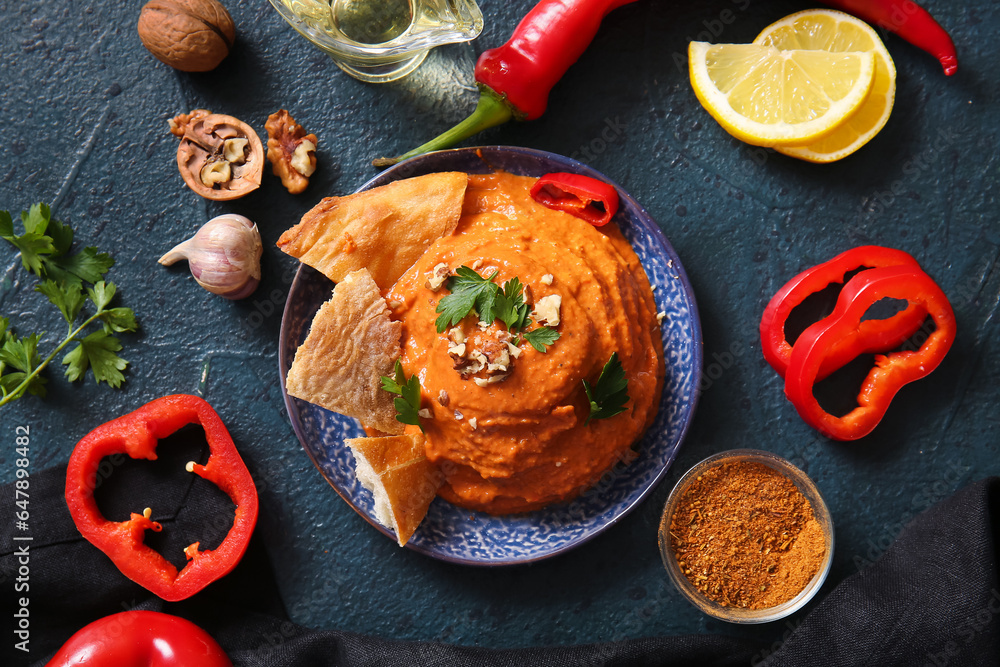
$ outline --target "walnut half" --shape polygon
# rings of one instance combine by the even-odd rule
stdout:
[[[181,114],[168,121],[172,133],[181,139],[177,154],[178,167],[186,184],[199,195],[208,199],[223,201],[239,198],[258,188],[261,182],[263,167],[263,147],[259,138],[252,128],[234,117],[212,113],[203,109],[197,109],[187,114]]]
[[[314,173],[317,162],[315,153],[318,140],[314,134],[306,134],[304,128],[295,121],[285,109],[281,109],[269,116],[265,126],[268,134],[267,149],[267,158],[271,162],[274,174],[280,178],[282,183],[291,194],[301,193],[308,186],[308,177]]]

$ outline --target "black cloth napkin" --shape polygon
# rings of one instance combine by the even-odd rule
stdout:
[[[910,521],[880,559],[843,581],[803,619],[788,638],[780,637],[786,626],[776,622],[774,642],[764,645],[745,639],[712,635],[644,638],[609,644],[493,650],[437,644],[393,641],[341,631],[304,628],[287,620],[264,549],[252,541],[246,556],[234,572],[187,601],[167,604],[122,576],[106,557],[79,535],[64,503],[65,466],[31,475],[29,593],[15,593],[24,541],[14,541],[16,521],[13,484],[0,489],[0,581],[8,630],[2,634],[1,665],[44,665],[63,642],[86,623],[127,608],[159,610],[188,618],[216,637],[237,666],[456,666],[700,665],[719,666],[905,665],[912,667],[959,665],[1000,665],[1000,586],[997,579],[997,540],[1000,533],[1000,479],[992,478],[971,485]],[[164,533],[181,533],[188,518],[232,511],[227,498],[211,485],[189,475],[182,484],[162,484],[139,476],[128,489],[107,484],[109,493],[97,493],[104,515],[116,519],[128,514],[123,500],[141,492],[155,495],[154,518],[165,524]],[[30,654],[15,651],[12,616],[22,595],[30,597]],[[164,543],[157,546],[169,559],[179,553],[178,544]]]

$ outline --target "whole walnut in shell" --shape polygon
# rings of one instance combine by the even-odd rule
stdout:
[[[231,17],[223,5],[216,0],[151,0],[142,8],[138,23],[138,33],[143,44],[156,58],[176,69],[189,72],[202,72],[212,70],[227,56],[235,38],[235,27]]]

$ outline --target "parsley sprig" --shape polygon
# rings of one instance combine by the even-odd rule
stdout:
[[[474,311],[481,322],[491,323],[496,319],[501,320],[511,333],[518,335],[513,344],[519,345],[522,337],[537,350],[544,353],[561,335],[556,330],[543,326],[527,331],[532,322],[529,316],[529,306],[523,299],[524,288],[517,277],[510,279],[501,287],[494,282],[496,271],[486,278],[473,269],[463,265],[456,270],[456,275],[448,278],[447,287],[452,294],[444,296],[438,303],[436,310],[439,315],[436,321],[437,332],[441,333],[460,322]]]
[[[590,410],[585,425],[594,419],[605,419],[625,411],[625,405],[629,399],[627,392],[628,381],[621,363],[615,351],[604,366],[597,382],[593,385],[583,380],[584,389],[590,402]]]
[[[407,380],[401,361],[396,359],[394,377],[381,376],[382,389],[398,396],[394,400],[394,406],[397,412],[396,420],[405,424],[418,425],[422,432],[424,429],[419,418],[421,384],[418,377],[414,374]]]
[[[35,288],[57,308],[67,324],[67,336],[43,359],[37,347],[45,333],[33,333],[20,337],[11,329],[8,317],[0,317],[0,407],[28,393],[44,398],[46,378],[40,374],[56,356],[72,344],[77,343],[62,359],[65,376],[71,381],[80,380],[90,368],[96,380],[118,388],[125,380],[122,372],[129,362],[117,355],[123,346],[114,333],[136,331],[137,325],[132,309],[110,306],[117,290],[114,283],[104,281],[102,277],[115,263],[107,253],[99,253],[96,248],[88,247],[77,253],[70,253],[74,230],[52,218],[49,206],[38,203],[21,214],[24,233],[15,234],[12,216],[6,211],[0,211],[0,236],[18,249],[23,267],[43,279]],[[87,328],[99,322],[102,328],[85,334]]]

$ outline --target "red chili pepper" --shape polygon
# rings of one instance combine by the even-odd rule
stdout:
[[[786,376],[785,393],[803,419],[809,424],[829,437],[838,440],[854,440],[869,434],[883,417],[892,399],[902,386],[927,375],[937,367],[952,345],[956,332],[956,322],[952,308],[945,295],[933,280],[917,267],[902,265],[864,271],[848,281],[840,295],[833,313],[805,330],[793,348]],[[936,328],[916,351],[903,350],[875,356],[875,365],[862,384],[857,407],[845,416],[837,417],[826,412],[819,404],[813,393],[813,388],[825,360],[842,339],[847,339],[849,346],[860,337],[859,326],[866,311],[875,303],[884,298],[902,299],[921,304],[932,318]]]
[[[909,254],[899,250],[875,246],[861,246],[840,254],[828,261],[806,270],[794,277],[777,292],[766,307],[760,323],[760,333],[765,360],[784,378],[792,351],[792,345],[786,340],[785,327],[789,314],[808,297],[836,283],[843,283],[846,274],[857,269],[907,265],[918,267],[917,261]],[[844,340],[833,345],[819,373],[818,379],[823,379],[861,354],[889,350],[903,343],[923,324],[927,314],[921,303],[911,303],[906,309],[887,319],[863,321],[859,326],[857,338],[849,345]]]
[[[483,130],[506,122],[512,118],[519,120],[535,120],[544,113],[550,91],[573,63],[577,61],[593,39],[605,15],[614,9],[636,0],[541,0],[520,22],[509,40],[503,46],[481,53],[475,69],[475,78],[482,94],[472,115],[453,128],[424,144],[396,158],[380,158],[373,161],[373,166],[384,167],[416,155],[446,148]]]
[[[186,619],[162,613],[142,610],[117,613],[92,622],[74,634],[46,665],[49,667],[232,667],[232,663],[217,642],[205,631]]]
[[[942,66],[945,74],[950,76],[957,71],[957,53],[952,39],[942,26],[925,10],[911,0],[821,0],[826,4],[852,14],[868,22],[895,33],[907,41],[937,58]]]
[[[549,208],[566,212],[583,219],[597,227],[607,224],[617,212],[619,201],[617,190],[610,184],[584,175],[560,172],[545,174],[537,180],[530,192],[532,198]]]
[[[188,395],[172,395],[157,399],[128,414],[97,427],[76,445],[68,465],[65,498],[75,524],[84,537],[109,557],[124,575],[165,600],[172,601],[186,599],[233,569],[245,552],[257,519],[258,499],[253,481],[221,419],[208,403],[199,397]],[[147,507],[143,514],[132,513],[129,521],[111,522],[101,514],[93,494],[97,468],[104,457],[122,452],[132,458],[155,460],[158,441],[191,424],[200,424],[204,431],[211,455],[204,466],[190,461],[187,470],[215,484],[232,499],[236,506],[233,527],[216,550],[198,551],[199,543],[195,542],[184,550],[189,562],[180,570],[143,542],[146,529],[161,531],[163,526],[151,520],[151,510]]]

